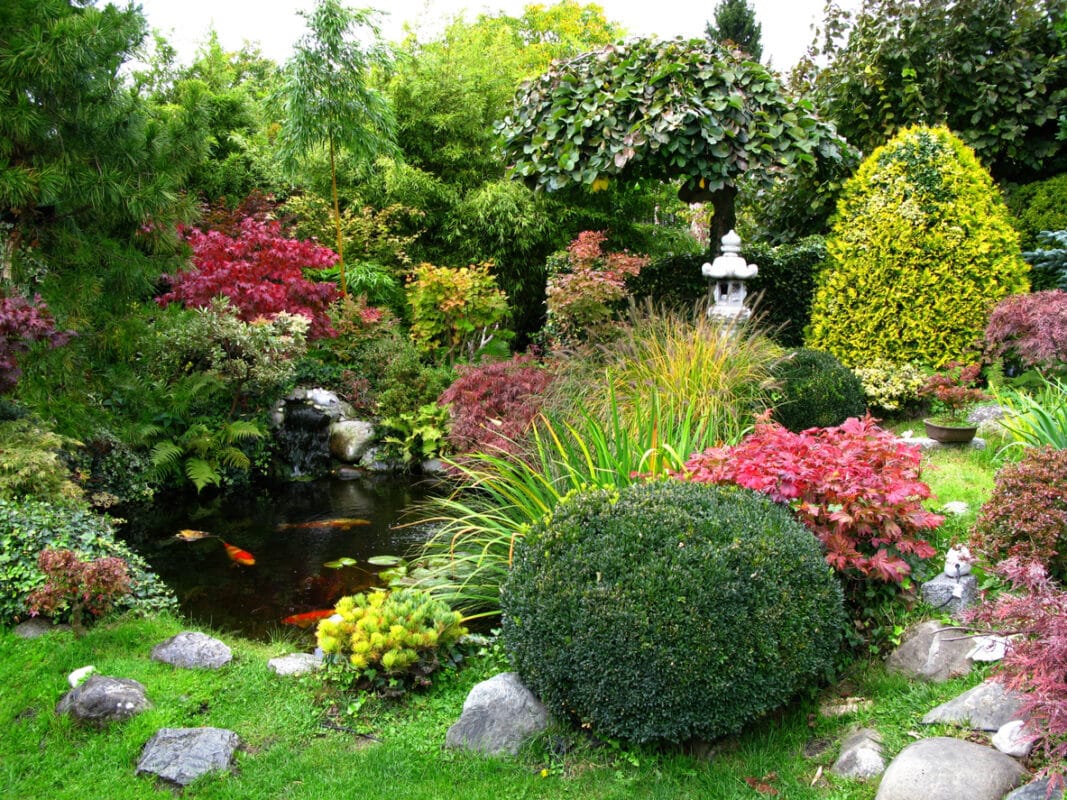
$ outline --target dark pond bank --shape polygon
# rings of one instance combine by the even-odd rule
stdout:
[[[127,521],[120,534],[176,592],[184,614],[192,620],[263,641],[284,626],[281,621],[292,615],[329,608],[339,597],[379,585],[378,568],[366,560],[379,555],[406,555],[430,533],[425,526],[409,526],[412,506],[428,497],[434,485],[423,480],[362,478],[353,480],[328,479],[261,487],[208,500],[163,498],[152,507],[119,512]],[[256,563],[241,566],[227,554],[223,541],[249,553]],[[184,542],[175,536],[182,529],[210,533],[213,537]],[[342,557],[355,559],[357,564],[336,569],[324,565]]]

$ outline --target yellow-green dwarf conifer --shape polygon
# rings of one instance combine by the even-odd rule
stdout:
[[[828,261],[818,280],[807,337],[810,347],[828,350],[848,366],[859,366],[879,358],[897,363],[916,362],[936,367],[967,358],[982,335],[990,309],[1005,295],[1028,291],[1027,266],[1021,258],[1019,242],[1002,197],[973,151],[945,127],[913,127],[906,129],[870,155],[843,189],[828,245]]]

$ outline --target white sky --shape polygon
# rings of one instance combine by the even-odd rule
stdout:
[[[159,29],[177,49],[181,60],[188,63],[198,44],[214,26],[225,49],[236,50],[246,41],[257,42],[266,56],[282,63],[288,56],[291,45],[304,33],[304,19],[295,12],[312,7],[314,0],[138,0],[151,28]],[[764,61],[783,73],[801,57],[813,38],[813,24],[821,22],[824,0],[752,0],[762,31]],[[607,18],[624,26],[630,34],[669,38],[679,35],[690,37],[701,36],[717,0],[600,0]],[[351,7],[373,7],[389,13],[382,18],[384,39],[398,42],[403,36],[403,25],[424,26],[436,31],[435,23],[465,10],[469,20],[482,12],[503,12],[516,15],[532,0],[390,0],[348,0]],[[553,0],[539,0],[549,6]]]

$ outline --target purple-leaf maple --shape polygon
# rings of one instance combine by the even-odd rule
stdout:
[[[986,346],[990,357],[1012,356],[1020,360],[1023,366],[1047,369],[1060,369],[1067,360],[1067,291],[1052,290],[1032,293],[1011,295],[998,303],[990,315],[985,332]]]
[[[56,331],[54,321],[39,295],[31,301],[19,295],[7,296],[0,295],[0,394],[13,391],[21,374],[17,361],[19,357],[26,352],[34,342],[44,342],[53,347],[65,344],[74,333]]]
[[[795,434],[764,415],[758,420],[754,432],[737,445],[712,448],[690,457],[678,478],[707,483],[731,483],[763,493],[778,502],[788,504],[824,545],[827,562],[838,572],[900,583],[911,571],[906,557],[929,558],[936,552],[920,535],[939,526],[944,518],[924,509],[921,502],[931,496],[929,487],[920,480],[921,458],[919,451],[879,427],[871,417],[848,419],[838,427],[809,429]]]
[[[452,422],[448,439],[456,453],[478,451],[488,453],[518,451],[518,441],[527,430],[533,418],[542,406],[544,392],[552,380],[552,372],[537,364],[531,356],[516,355],[512,360],[459,368],[460,376],[441,396],[440,403],[449,405]]]
[[[248,322],[264,317],[269,318],[282,311],[303,316],[309,320],[308,339],[336,336],[327,312],[328,307],[338,296],[337,286],[330,283],[316,283],[304,277],[303,269],[325,269],[337,262],[337,256],[333,251],[314,242],[292,239],[282,235],[280,223],[249,218],[242,221],[237,235],[232,237],[218,231],[204,231],[194,228],[184,231],[185,238],[193,250],[193,270],[166,276],[172,290],[155,299],[161,306],[178,301],[191,308],[205,308],[215,296],[228,297],[242,320]]]
[[[1012,591],[999,595],[993,602],[986,602],[971,613],[971,621],[987,624],[996,632],[1011,636],[1004,658],[998,665],[996,676],[1010,689],[1021,693],[1025,699],[1019,717],[1027,720],[1026,730],[1033,738],[1036,750],[1045,756],[1048,764],[1043,771],[1051,777],[1053,783],[1063,787],[1065,765],[1067,761],[1067,593],[1049,577],[1043,565],[1039,561],[1011,558],[997,565],[994,571],[1010,583]]]

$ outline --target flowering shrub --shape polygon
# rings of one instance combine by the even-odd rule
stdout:
[[[992,494],[982,507],[972,535],[972,545],[992,563],[1009,558],[1040,561],[1055,578],[1067,580],[1067,450],[1046,448],[1028,449],[1023,459],[1017,463],[1005,465],[997,474]]]
[[[162,306],[177,301],[190,308],[205,308],[215,297],[228,297],[242,320],[249,322],[261,317],[272,318],[282,311],[303,316],[309,321],[308,339],[335,336],[326,309],[338,296],[336,285],[326,283],[315,283],[305,278],[302,270],[306,268],[321,269],[333,266],[338,256],[332,251],[313,242],[300,241],[283,236],[279,222],[263,222],[249,218],[241,221],[238,235],[231,237],[216,231],[203,232],[195,228],[185,231],[185,238],[192,248],[194,269],[165,277],[170,281],[171,290],[155,299]]]
[[[496,338],[508,338],[508,332],[498,329],[507,311],[507,296],[497,286],[495,278],[491,275],[489,262],[456,269],[423,263],[415,269],[406,289],[412,315],[410,334],[413,341],[424,352],[436,354],[443,351],[450,361],[459,355],[469,358]]]
[[[552,373],[537,364],[531,356],[517,355],[510,360],[460,368],[460,377],[441,395],[440,402],[449,405],[452,422],[448,439],[455,452],[514,452],[517,448],[516,442],[525,432],[542,405],[542,396],[552,379]]]
[[[1067,291],[1052,290],[1026,294],[1011,295],[997,304],[990,315],[985,331],[986,348],[992,358],[1003,357],[1016,360],[1023,368],[1063,369],[1067,359]]]
[[[865,365],[852,368],[853,373],[860,379],[869,405],[878,409],[889,412],[898,411],[919,400],[920,391],[929,376],[922,367],[913,363],[904,363],[898,364],[883,358],[878,358]]]
[[[20,296],[4,296],[0,293],[0,394],[13,391],[21,374],[16,359],[29,350],[30,345],[35,342],[44,342],[53,348],[68,342],[72,332],[56,332],[53,319],[38,295],[32,301]]]
[[[565,252],[555,254],[549,258],[548,267],[549,276],[546,291],[548,317],[545,330],[555,344],[571,344],[593,336],[596,327],[611,320],[616,306],[629,296],[625,278],[638,275],[641,269],[649,263],[650,259],[625,253],[604,253],[602,246],[607,236],[603,232],[585,231],[572,241]]]
[[[1064,785],[1064,766],[1067,762],[1067,673],[1067,593],[1053,581],[1039,563],[1012,557],[999,565],[996,571],[1011,583],[1013,592],[1001,594],[994,602],[984,604],[973,612],[972,620],[986,623],[999,633],[1012,636],[1003,660],[999,663],[997,676],[1010,689],[1022,694],[1025,700],[1018,717],[1027,720],[1026,731],[1033,736],[1037,752],[1045,757],[1047,765],[1043,771],[1049,774],[1053,784]]]
[[[732,483],[767,494],[775,501],[791,505],[800,520],[815,533],[826,549],[826,561],[835,569],[851,577],[870,577],[889,582],[901,582],[912,569],[906,558],[930,558],[936,551],[920,535],[941,525],[943,518],[922,508],[921,501],[931,496],[929,487],[919,479],[921,458],[918,449],[900,442],[894,435],[878,427],[870,416],[850,419],[836,427],[794,433],[762,416],[753,433],[736,446],[711,448],[690,458],[678,478],[705,483]]]
[[[82,562],[72,550],[45,548],[38,556],[38,567],[47,579],[45,585],[31,593],[27,599],[27,605],[32,614],[46,613],[53,614],[69,610],[71,623],[76,636],[84,633],[84,614],[101,615],[111,608],[112,604],[130,590],[130,578],[126,562],[116,557],[108,557]]]

